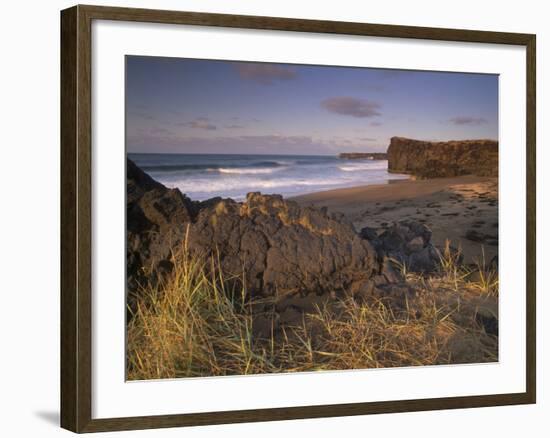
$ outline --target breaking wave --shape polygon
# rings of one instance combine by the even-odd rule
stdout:
[[[333,156],[244,155],[132,154],[128,156],[154,178],[168,187],[177,188],[194,200],[203,200],[218,196],[242,200],[248,192],[260,191],[267,194],[280,194],[286,197],[338,188],[385,183],[392,179],[408,178],[408,176],[387,173],[387,160],[343,160]]]

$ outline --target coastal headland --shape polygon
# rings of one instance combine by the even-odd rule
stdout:
[[[387,153],[373,152],[350,152],[348,153],[340,153],[338,158],[345,159],[352,159],[350,160],[358,159],[381,160],[387,160]]]

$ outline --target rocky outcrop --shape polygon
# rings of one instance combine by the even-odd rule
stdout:
[[[340,159],[358,159],[381,160],[386,160],[387,158],[387,153],[375,153],[377,152],[369,153],[355,152],[351,152],[349,153],[340,153],[339,156]]]
[[[138,290],[139,286],[151,280],[150,272],[154,275],[171,270],[171,252],[174,244],[181,240],[185,228],[185,224],[191,222],[200,208],[200,203],[193,202],[177,189],[169,189],[154,180],[135,165],[131,160],[127,160],[127,283],[129,292],[134,293]]]
[[[203,202],[194,202],[175,189],[169,189],[154,181],[128,160],[127,181],[128,194],[127,209],[127,285],[131,296],[139,292],[140,285],[158,280],[158,275],[172,270],[174,261],[171,253],[186,238],[187,249],[193,254],[202,257],[215,257],[228,282],[243,282],[249,297],[271,297],[278,301],[289,298],[311,295],[365,294],[373,291],[374,286],[398,281],[399,277],[379,255],[369,241],[358,235],[350,224],[321,210],[302,207],[277,195],[269,196],[251,192],[242,204],[229,199],[216,198]]]
[[[343,292],[357,290],[364,286],[380,269],[374,248],[366,241],[358,236],[351,225],[335,220],[325,212],[310,208],[303,208],[291,201],[286,201],[279,195],[267,196],[251,192],[242,204],[228,199],[201,210],[189,233],[189,247],[209,257],[215,250],[220,258],[223,271],[230,276],[245,277],[247,290],[251,296],[276,297],[314,293],[319,295],[329,292]]]
[[[415,140],[399,137],[393,137],[387,150],[388,160],[388,171],[396,173],[407,173],[423,178],[451,177],[463,175],[498,176],[498,142],[491,140],[472,140],[441,142],[430,142]]]
[[[360,235],[371,243],[379,253],[379,255],[403,265],[411,272],[429,273],[435,271],[439,268],[442,256],[440,250],[435,247],[431,242],[432,232],[426,225],[415,221],[407,220],[403,220],[390,226],[380,234],[374,229],[369,227],[361,228]]]

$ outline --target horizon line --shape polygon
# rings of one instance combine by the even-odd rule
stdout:
[[[343,153],[385,153],[387,152],[371,151],[366,151],[344,152],[337,152],[333,154],[292,154],[262,153],[207,153],[209,152],[201,153],[173,152],[134,152],[126,151],[126,154],[142,154],[149,155],[147,154],[166,155],[242,155],[250,156],[257,155],[263,155],[267,156],[271,155],[286,156],[337,156]]]

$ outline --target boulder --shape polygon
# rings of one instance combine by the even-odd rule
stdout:
[[[191,221],[198,211],[200,204],[192,201],[176,189],[169,189],[154,180],[135,165],[131,160],[127,160],[127,214],[126,218],[127,230],[127,285],[130,293],[136,292],[141,284],[144,284],[153,279],[158,280],[155,276],[160,273],[168,273],[171,269],[171,252],[173,248],[172,244],[178,244],[185,229],[185,224]],[[154,273],[152,278],[148,273]]]
[[[370,290],[375,276],[381,277],[380,284],[394,279],[394,273],[381,262],[372,244],[358,235],[351,224],[339,217],[311,207],[302,207],[277,195],[269,196],[251,192],[243,203],[227,199],[216,198],[202,202],[194,202],[176,189],[169,189],[155,182],[128,159],[127,180],[128,194],[127,203],[127,284],[130,295],[139,293],[140,285],[158,281],[158,272],[169,272],[174,262],[172,251],[186,239],[187,248],[193,256],[217,259],[230,288],[244,286],[248,297],[270,297],[277,301],[313,294],[319,296],[349,294],[354,290]]]
[[[366,226],[368,227],[364,227],[360,230],[359,234],[361,237],[370,241],[377,241],[378,239],[378,233],[376,229],[371,227]]]
[[[277,195],[268,196],[250,192],[243,204],[227,199],[201,211],[190,229],[188,247],[196,253],[208,257],[216,253],[221,263],[223,272],[230,277],[244,277],[248,295],[280,298],[288,295],[323,294],[329,292],[345,292],[358,283],[366,282],[381,269],[375,251],[370,243],[357,235],[351,225],[337,221],[324,212],[310,207],[304,208]]]
[[[379,235],[371,229],[367,227],[360,230],[360,235],[371,242],[382,261],[383,266],[388,266],[387,259],[406,266],[408,271],[423,273],[428,273],[437,270],[440,264],[441,257],[439,250],[430,243],[432,233],[428,226],[419,222],[408,220],[404,220],[393,224]],[[387,277],[388,283],[394,283],[399,281],[398,275]]]

